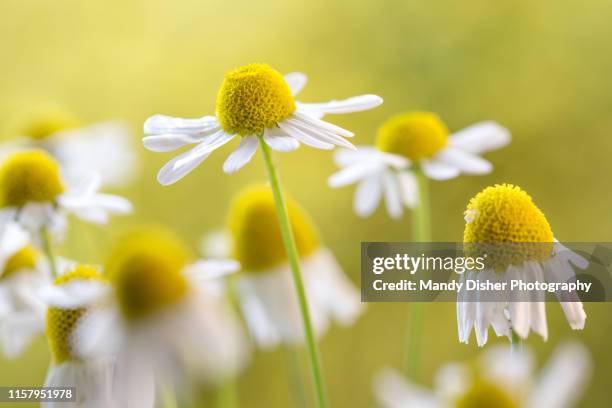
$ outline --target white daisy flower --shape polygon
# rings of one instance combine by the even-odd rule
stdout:
[[[29,115],[22,126],[20,137],[0,145],[0,157],[19,150],[30,149],[43,149],[50,153],[55,159],[59,161],[66,174],[79,174],[83,172],[94,172],[100,174],[102,178],[102,182],[105,186],[122,187],[130,183],[136,178],[138,171],[138,158],[132,134],[124,123],[117,121],[109,121],[81,127],[75,117],[60,109],[47,107]]]
[[[534,373],[533,357],[527,350],[519,353],[510,351],[510,347],[497,347],[489,349],[480,359],[477,366],[468,364],[452,363],[440,368],[434,380],[434,390],[428,390],[419,385],[411,383],[394,370],[385,369],[376,376],[374,383],[374,393],[380,406],[386,408],[438,408],[463,407],[530,408],[569,408],[576,405],[590,377],[592,365],[590,356],[585,347],[578,343],[566,343],[558,348],[539,374]]]
[[[467,251],[473,251],[476,257],[481,251],[487,254],[485,270],[468,272],[461,279],[496,281],[518,279],[527,282],[537,281],[566,282],[575,277],[573,266],[584,269],[589,265],[586,260],[555,241],[551,228],[545,216],[526,192],[513,185],[504,184],[486,188],[470,200],[466,210],[466,224],[464,232],[464,243]],[[457,312],[459,340],[466,344],[474,327],[478,345],[483,346],[487,342],[489,325],[498,336],[510,336],[514,333],[525,340],[531,329],[547,340],[548,332],[544,300],[518,298],[510,292],[508,299],[478,301],[479,292],[471,293],[464,291],[458,295]],[[579,299],[560,299],[561,306],[572,329],[584,329],[586,314]]]
[[[158,180],[163,186],[175,183],[204,161],[212,152],[238,136],[241,141],[237,149],[228,157],[223,166],[225,173],[234,173],[249,162],[257,150],[259,137],[263,136],[264,142],[274,150],[286,152],[296,149],[302,144],[321,149],[331,149],[335,146],[353,147],[345,138],[354,136],[352,132],[320,119],[324,114],[336,114],[356,112],[370,109],[382,104],[382,99],[375,95],[362,95],[343,100],[324,103],[299,103],[293,99],[306,84],[306,75],[299,73],[291,73],[283,76],[266,64],[250,64],[226,73],[217,97],[215,116],[207,116],[197,119],[184,119],[158,115],[150,117],[144,124],[144,133],[148,136],[143,139],[145,148],[157,152],[168,152],[187,145],[197,146],[171,160],[158,173]]]
[[[240,268],[236,261],[200,261],[190,264],[188,253],[174,236],[163,231],[148,230],[125,237],[107,264],[107,271],[113,290],[111,306],[91,317],[78,327],[83,339],[81,349],[83,353],[95,355],[101,350],[116,354],[116,378],[114,391],[121,407],[153,407],[156,399],[167,389],[179,388],[187,374],[194,374],[197,379],[209,384],[219,385],[245,367],[249,357],[248,348],[238,320],[223,294],[223,287],[217,278]]]
[[[54,285],[45,287],[40,293],[48,306],[46,313],[46,332],[52,360],[45,381],[45,387],[74,387],[76,402],[43,402],[41,406],[47,408],[67,408],[71,407],[84,408],[96,408],[115,407],[113,386],[114,364],[113,356],[109,354],[90,355],[81,352],[83,339],[78,328],[86,323],[91,315],[102,306],[101,301],[110,293],[110,287],[94,266],[76,265],[66,271],[55,280]]]
[[[51,274],[45,259],[32,245],[28,235],[18,224],[11,222],[6,225],[4,234],[0,238],[0,344],[5,357],[14,358],[21,354],[35,336],[41,334],[44,329],[44,316],[46,307],[39,295],[39,290],[51,283]]]
[[[131,212],[132,204],[123,197],[98,192],[101,184],[101,178],[96,173],[83,173],[78,176],[64,177],[57,162],[49,155],[41,150],[18,151],[6,157],[0,166],[0,236],[7,222],[14,220],[37,236],[43,226],[59,235],[65,228],[67,214],[72,214],[83,220],[100,224],[106,224],[109,214],[126,214]]]
[[[329,185],[335,188],[357,183],[357,188],[354,199],[354,210],[358,216],[367,217],[374,212],[383,198],[389,215],[393,218],[401,218],[404,207],[411,209],[415,208],[419,201],[417,180],[413,170],[421,171],[426,177],[436,180],[447,180],[463,174],[481,175],[492,172],[493,165],[478,155],[502,147],[510,142],[510,135],[507,129],[494,122],[481,122],[450,135],[447,128],[437,115],[427,112],[411,112],[392,117],[379,129],[376,146],[358,146],[356,151],[341,150],[336,153],[334,159],[341,170],[331,176],[328,181]]]
[[[263,348],[274,347],[280,343],[293,344],[304,342],[303,327],[289,264],[281,237],[272,194],[270,187],[253,187],[243,191],[237,196],[230,214],[230,227],[233,256],[242,265],[242,273],[235,277],[237,295],[245,320],[256,343]],[[289,216],[301,262],[301,269],[314,331],[317,336],[323,335],[333,320],[344,326],[354,323],[364,309],[359,292],[345,275],[330,250],[321,244],[317,231],[307,214],[293,200],[288,200]]]

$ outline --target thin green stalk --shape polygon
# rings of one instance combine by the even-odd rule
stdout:
[[[522,340],[514,330],[512,328],[511,333],[511,338],[510,336],[511,345],[511,349],[512,353],[518,353],[522,352],[523,347],[523,343]]]
[[[51,270],[54,277],[58,276],[56,261],[52,246],[52,239],[48,230],[47,226],[42,226],[40,232],[43,249],[47,257],[50,264]]]
[[[424,313],[424,304],[415,301],[410,304],[408,331],[408,347],[405,360],[405,371],[407,376],[414,381],[418,380],[420,372],[420,361]],[[419,202],[414,211],[413,242],[425,243],[431,241],[430,201],[428,180],[420,169],[416,169],[415,174],[418,186]]]
[[[272,160],[271,153],[269,148],[260,134],[259,140],[268,173],[276,207],[279,224],[284,245],[292,272],[295,288],[297,295],[303,323],[307,348],[309,355],[313,380],[317,396],[317,403],[318,407],[323,408],[328,406],[327,399],[321,366],[318,353],[318,349],[315,338],[308,306],[307,298],[300,270],[299,259],[297,250],[287,211],[286,205],[279,178]]]

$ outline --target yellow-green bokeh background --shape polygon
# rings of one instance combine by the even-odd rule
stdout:
[[[486,177],[468,177],[432,184],[434,240],[460,240],[463,228],[462,212],[468,199],[485,186],[497,182],[517,183],[529,192],[547,216],[558,239],[566,241],[607,241],[612,235],[610,180],[612,139],[612,53],[610,48],[612,5],[608,0],[561,2],[551,0],[393,1],[205,1],[199,0],[165,1],[1,0],[0,5],[0,130],[6,138],[13,136],[12,121],[35,104],[50,103],[69,107],[87,123],[116,117],[125,119],[134,127],[136,143],[143,120],[154,112],[187,117],[213,113],[216,93],[225,70],[251,62],[268,62],[282,72],[298,70],[308,73],[310,81],[300,98],[305,101],[321,101],[364,93],[377,93],[385,98],[384,106],[370,112],[336,117],[334,121],[357,132],[355,143],[371,144],[378,124],[390,115],[410,108],[437,111],[453,131],[483,119],[495,119],[509,128],[514,138],[511,146],[486,156],[495,163],[495,171]],[[265,179],[260,155],[237,175],[224,175],[220,166],[234,144],[215,153],[201,166],[177,185],[161,188],[154,179],[157,169],[172,156],[141,151],[143,166],[140,181],[120,192],[134,201],[137,211],[133,218],[116,221],[106,230],[75,224],[61,254],[85,261],[101,261],[117,229],[142,222],[164,223],[178,230],[196,250],[202,233],[222,226],[232,193],[244,185]],[[325,239],[355,283],[359,280],[359,243],[363,240],[401,241],[410,238],[410,216],[394,223],[381,211],[367,221],[356,218],[351,211],[352,189],[330,190],[325,179],[335,170],[329,152],[304,148],[278,159],[286,188],[308,209],[320,226]],[[371,304],[366,315],[352,329],[332,329],[321,345],[331,401],[338,407],[372,407],[371,378],[382,365],[398,366],[402,358],[407,304]],[[595,372],[582,406],[606,406],[612,381],[612,359],[609,350],[612,322],[609,304],[586,304],[587,326],[583,332],[571,332],[557,304],[548,304],[550,339],[546,344],[534,335],[526,342],[536,350],[540,364],[563,338],[579,339],[588,345],[595,359]],[[423,381],[429,385],[437,367],[448,361],[472,358],[478,351],[476,346],[458,344],[454,304],[427,304],[424,338]],[[247,407],[290,407],[283,353],[259,353],[240,382],[241,399]],[[37,385],[43,381],[48,355],[42,339],[18,361],[0,361],[0,385]]]

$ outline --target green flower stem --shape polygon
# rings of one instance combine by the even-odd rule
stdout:
[[[424,305],[420,302],[412,302],[410,305],[408,329],[408,347],[405,360],[405,371],[407,376],[414,381],[418,381],[420,370],[420,361],[424,313]],[[414,211],[413,242],[425,243],[431,241],[430,201],[428,180],[420,169],[416,168],[415,175],[417,180],[419,200],[418,204]]]
[[[512,353],[518,353],[522,352],[523,346],[523,344],[522,339],[518,335],[512,328],[511,330],[511,334],[510,338],[511,344],[511,349]]]
[[[280,182],[279,178],[272,159],[270,149],[265,142],[263,136],[259,135],[259,140],[267,170],[274,198],[280,228],[283,241],[291,269],[296,290],[303,322],[306,344],[309,355],[313,380],[317,396],[317,406],[323,408],[328,406],[327,399],[319,355],[308,307],[307,297],[301,275],[298,254]]]
[[[40,234],[44,253],[47,257],[50,264],[51,270],[54,277],[58,277],[58,274],[55,256],[53,250],[52,239],[48,229],[46,226],[42,226],[40,230]]]

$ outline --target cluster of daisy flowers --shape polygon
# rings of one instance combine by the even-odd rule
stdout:
[[[222,399],[236,390],[231,384],[248,365],[255,347],[267,350],[281,346],[297,356],[305,350],[310,366],[310,381],[297,369],[291,374],[302,389],[294,404],[307,406],[306,387],[312,382],[316,407],[329,407],[318,342],[332,324],[350,326],[366,311],[358,290],[342,269],[310,215],[284,188],[272,154],[296,151],[301,145],[323,150],[339,149],[333,157],[340,169],[327,180],[331,188],[357,184],[353,206],[357,216],[370,216],[383,200],[389,216],[398,220],[406,210],[413,210],[415,241],[430,241],[429,180],[443,181],[462,175],[490,174],[494,166],[480,155],[510,143],[510,131],[492,121],[480,122],[452,134],[437,114],[417,110],[394,116],[380,127],[374,146],[355,146],[349,141],[355,133],[329,122],[325,116],[365,111],[380,106],[383,98],[368,94],[322,103],[299,102],[295,98],[308,81],[303,73],[283,75],[266,64],[250,64],[226,73],[216,98],[215,115],[186,119],[157,114],[144,121],[144,148],[158,153],[189,147],[162,167],[156,177],[162,186],[176,183],[203,163],[213,152],[237,138],[239,144],[223,163],[223,171],[232,174],[246,166],[260,149],[269,180],[238,190],[229,208],[225,230],[205,238],[201,256],[192,252],[179,236],[165,227],[138,228],[119,238],[101,266],[82,263],[57,255],[57,246],[74,216],[86,222],[106,224],[112,215],[126,215],[134,211],[128,199],[101,191],[133,181],[138,165],[125,125],[111,122],[82,127],[70,116],[56,110],[35,116],[18,139],[0,147],[0,346],[7,357],[17,357],[37,335],[46,335],[52,359],[45,383],[46,387],[76,386],[76,407],[177,407],[179,402],[192,403],[194,388],[205,385],[218,391]],[[442,368],[440,386],[430,393],[391,369],[382,370],[374,379],[376,397],[383,407],[454,406],[561,406],[579,393],[590,367],[588,354],[580,345],[570,344],[559,351],[536,381],[529,351],[489,350],[476,372],[458,364]],[[555,242],[547,220],[526,192],[510,184],[490,186],[470,200],[465,214],[464,243]],[[459,297],[457,304],[459,341],[467,343],[473,328],[479,346],[486,344],[489,328],[513,341],[527,338],[531,329],[546,339],[548,334],[543,302],[477,302]],[[519,262],[503,263],[502,273],[543,276],[558,281],[573,273],[572,265],[584,268],[587,261],[569,251],[553,250],[543,258],[526,256]],[[586,316],[581,302],[560,301],[572,329],[583,329]],[[418,339],[420,326],[411,324],[411,338]],[[499,266],[480,273],[482,277],[501,272]],[[418,360],[418,348],[409,346],[409,357]],[[563,386],[567,395],[550,392]],[[560,377],[574,367],[573,376]],[[462,279],[478,272],[468,271]]]

